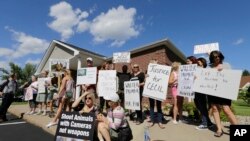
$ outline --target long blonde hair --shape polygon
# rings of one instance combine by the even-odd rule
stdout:
[[[173,62],[171,66],[172,66],[172,70],[170,71],[178,71],[179,67],[181,64],[180,62]]]

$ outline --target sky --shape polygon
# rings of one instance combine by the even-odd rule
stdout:
[[[119,52],[126,51],[164,39],[169,39],[185,56],[189,56],[193,55],[195,45],[218,42],[220,50],[225,55],[225,61],[229,63],[233,69],[250,70],[249,58],[250,48],[250,1],[244,0],[208,0],[126,0],[64,0],[1,0],[0,5],[0,68],[7,68],[10,61],[14,62],[22,67],[27,63],[38,64],[52,40],[60,40],[106,56],[111,57],[114,52]],[[202,53],[196,57],[204,56]]]

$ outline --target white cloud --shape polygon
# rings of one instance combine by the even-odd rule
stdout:
[[[8,30],[13,34],[14,39],[17,43],[13,46],[15,47],[9,49],[5,48],[0,48],[0,51],[5,51],[5,53],[10,54],[12,55],[10,56],[5,56],[8,58],[18,58],[31,54],[38,54],[42,53],[46,50],[49,45],[49,42],[43,39],[39,39],[39,38],[28,35],[22,32],[19,32],[12,29],[8,27],[4,28]],[[1,57],[1,52],[0,55]]]
[[[242,38],[240,38],[233,43],[235,45],[239,45],[243,43],[244,41],[244,39]]]
[[[83,32],[88,30],[90,26],[90,22],[89,22],[86,20],[85,20],[81,22],[80,21],[77,27],[77,32]]]
[[[40,59],[32,60],[34,59],[29,59],[24,63],[27,64],[28,63],[36,65],[40,63],[41,60]]]
[[[13,50],[12,49],[4,48],[0,48],[0,57],[5,57],[10,56],[13,52]]]
[[[91,14],[97,10],[97,5],[95,4],[94,6],[89,9],[89,13]]]
[[[114,8],[110,9],[107,13],[102,13],[94,19],[92,23],[90,28],[90,32],[94,37],[94,41],[98,43],[110,40],[112,41],[111,46],[119,46],[123,45],[126,41],[132,37],[138,36],[139,35],[139,31],[134,27],[136,27],[135,22],[136,9],[134,8],[125,9],[123,6],[119,6],[118,8]]]
[[[50,7],[50,11],[49,16],[53,17],[55,19],[50,23],[47,25],[53,30],[60,33],[61,35],[61,39],[64,41],[68,39],[75,33],[74,28],[77,27],[77,31],[80,32],[86,31],[86,22],[83,22],[85,18],[86,18],[89,16],[88,12],[84,11],[81,11],[78,7],[75,11],[69,3],[65,2],[60,2],[60,3],[53,5]]]
[[[0,68],[5,68],[3,69],[9,70],[10,66],[9,68],[9,62],[7,61],[0,61]]]

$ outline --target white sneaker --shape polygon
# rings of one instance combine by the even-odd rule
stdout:
[[[59,124],[56,122],[48,122],[50,123],[46,125],[47,128],[51,128],[49,127]]]
[[[46,116],[46,111],[44,111],[42,115],[45,116]]]
[[[42,114],[41,110],[40,112],[39,110],[38,112],[33,115],[38,115]]]
[[[31,113],[30,111],[28,115],[33,115],[34,113],[34,111],[31,111]]]
[[[173,120],[174,125],[175,124],[177,124],[179,123],[175,120]]]

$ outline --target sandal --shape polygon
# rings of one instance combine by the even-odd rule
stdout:
[[[223,131],[221,132],[215,132],[214,135],[216,137],[221,137],[223,135]]]
[[[158,124],[161,129],[162,129],[166,128],[160,123]]]
[[[153,127],[154,125],[154,123],[152,122],[148,124],[148,127]]]
[[[136,125],[139,125],[143,123],[139,121],[138,121],[137,120]]]

